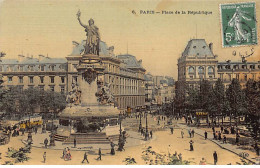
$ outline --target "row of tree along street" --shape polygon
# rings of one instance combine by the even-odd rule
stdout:
[[[23,116],[27,116],[32,114],[36,112],[40,112],[46,114],[51,112],[55,114],[62,110],[66,107],[66,98],[64,94],[59,93],[51,91],[46,91],[36,88],[29,88],[25,90],[20,90],[18,86],[14,86],[12,87],[7,88],[9,89],[1,88],[0,91],[0,98],[1,100],[0,105],[0,109],[3,113],[4,112],[2,117],[15,119],[19,119],[23,117]]]
[[[209,81],[205,80],[201,81],[198,88],[189,88],[187,91],[185,96],[179,93],[178,92],[178,81],[176,87],[176,97],[174,103],[174,113],[189,115],[194,115],[194,111],[200,111],[207,112],[208,116],[211,120],[211,123],[216,123],[216,116],[218,119],[218,125],[220,117],[223,126],[223,121],[226,116],[229,116],[230,120],[230,127],[231,125],[231,119],[235,120],[236,127],[240,122],[239,117],[245,117],[245,123],[252,136],[256,140],[260,141],[260,81],[255,81],[251,79],[246,83],[246,86],[243,90],[240,83],[237,79],[233,79],[230,85],[225,89],[224,85],[220,79],[219,79],[212,85]]]

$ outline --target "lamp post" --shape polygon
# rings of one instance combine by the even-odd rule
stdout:
[[[145,140],[147,141],[149,139],[148,126],[148,120],[147,119],[148,115],[147,111],[145,112],[146,116],[146,127]]]
[[[30,113],[29,115],[29,123],[28,136],[27,140],[28,142],[32,142],[32,133],[31,126],[31,122]]]
[[[119,122],[120,126],[119,132],[120,134],[119,133],[118,147],[118,151],[122,151],[123,149],[123,145],[124,147],[122,132],[121,119],[121,112],[120,112],[119,116],[119,120],[120,124]]]
[[[55,136],[53,128],[54,123],[53,125],[53,120],[54,116],[52,112],[52,125],[51,129],[50,142],[50,146],[55,146]]]
[[[139,128],[138,132],[141,132],[142,126],[142,121],[141,120],[142,116],[140,111],[139,114],[140,119]]]

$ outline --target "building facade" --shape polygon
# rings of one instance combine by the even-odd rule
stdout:
[[[229,60],[225,62],[218,62],[217,55],[213,55],[213,45],[211,42],[208,46],[204,39],[191,39],[188,43],[182,55],[178,60],[178,94],[183,94],[184,96],[188,88],[193,88],[198,87],[201,80],[207,80],[213,84],[219,77],[222,80],[226,88],[234,78],[238,79],[244,88],[246,83],[249,79],[260,80],[260,61],[256,62],[248,62],[244,59],[240,62],[233,62]]]
[[[36,58],[19,55],[17,59],[2,59],[0,66],[0,73],[3,77],[3,85],[7,87],[13,86],[17,86],[22,89],[26,89],[30,87],[37,87],[44,90],[51,90],[57,92],[61,92],[65,94],[72,90],[72,83],[77,83],[78,77],[77,67],[84,50],[84,40],[80,43],[73,41],[74,47],[72,53],[65,58],[51,58],[47,56],[40,55]],[[115,56],[113,52],[114,47],[108,47],[105,42],[100,41],[100,57],[102,61],[102,64],[105,68],[103,76],[104,83],[108,85],[115,99],[116,104],[118,108],[123,110],[129,107],[134,108],[137,106],[144,106],[145,101],[144,78],[145,70],[142,66],[142,62],[137,60],[135,56],[127,54]]]
[[[174,80],[172,77],[166,76],[154,76],[149,73],[145,74],[145,87],[146,105],[151,106],[152,104],[157,105],[161,105],[165,103],[169,103],[169,102],[173,101],[173,100],[175,96],[175,91]]]

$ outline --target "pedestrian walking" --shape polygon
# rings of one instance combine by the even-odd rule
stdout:
[[[216,151],[214,151],[213,155],[214,161],[214,165],[216,165],[218,160],[218,157]]]
[[[47,148],[48,143],[48,139],[46,137],[44,141],[45,148]]]
[[[110,154],[113,155],[115,155],[115,148],[114,150],[115,145],[111,140],[111,145],[110,143],[111,147],[111,151]]]
[[[98,156],[97,160],[101,160],[101,154],[102,156],[101,149],[100,147],[98,152],[99,158]]]
[[[216,138],[216,134],[217,133],[213,132],[213,137],[214,141]]]
[[[184,136],[184,132],[182,128],[181,133],[182,139]]]
[[[207,131],[204,132],[205,140],[207,139],[207,133],[208,135]]]
[[[76,138],[74,138],[74,148],[76,148],[76,142],[77,144]]]
[[[44,152],[43,157],[43,163],[47,162],[46,161],[46,152]]]
[[[87,152],[85,152],[84,155],[82,162],[83,164],[86,159],[87,163],[89,163],[89,162],[87,157],[87,155],[88,157]]]
[[[222,124],[221,129],[221,134],[224,130],[224,128]]]
[[[38,129],[35,125],[35,129],[34,127],[35,134],[37,134]]]
[[[65,156],[67,151],[66,148],[64,148],[62,158],[64,159]]]
[[[195,133],[194,129],[193,128],[191,132],[192,136],[193,138]]]
[[[221,141],[222,137],[221,136],[221,132],[219,130],[218,137],[219,141]]]
[[[174,130],[173,127],[170,128],[171,133],[172,135]]]
[[[150,134],[151,139],[152,139],[153,133],[151,129]]]
[[[226,140],[226,136],[224,134],[223,139],[223,144],[227,143]]]
[[[212,130],[214,133],[215,131],[215,127],[213,125]]]
[[[191,130],[188,130],[188,132],[191,139],[191,134],[192,136],[191,131]]]
[[[236,144],[240,143],[239,142],[239,136],[240,135],[236,134]]]
[[[193,144],[194,143],[191,139],[189,143],[190,143],[190,151],[194,151]]]

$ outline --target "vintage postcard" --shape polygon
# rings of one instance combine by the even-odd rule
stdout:
[[[258,0],[138,0],[0,0],[0,165],[146,165],[260,165],[260,58],[259,35],[260,4]]]

